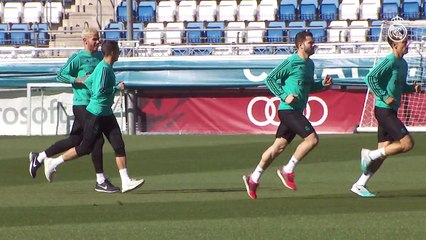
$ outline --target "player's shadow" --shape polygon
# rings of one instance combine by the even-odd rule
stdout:
[[[141,194],[149,194],[168,193],[215,193],[219,193],[238,192],[244,192],[247,190],[240,188],[209,188],[207,189],[169,189],[153,190],[149,190],[139,191],[136,193]]]

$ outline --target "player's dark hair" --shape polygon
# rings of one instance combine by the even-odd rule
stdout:
[[[306,39],[306,37],[311,36],[309,37],[313,37],[313,34],[311,32],[307,31],[300,31],[302,32],[298,32],[295,37],[295,45],[297,49],[299,45],[299,44],[303,43]]]
[[[103,41],[101,48],[102,53],[106,56],[110,56],[112,53],[113,52],[119,51],[119,49],[118,42],[116,41],[107,40]]]

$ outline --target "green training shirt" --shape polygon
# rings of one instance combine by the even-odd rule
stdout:
[[[310,59],[305,60],[301,58],[295,53],[283,61],[270,72],[266,78],[265,82],[270,91],[276,96],[280,98],[279,110],[294,110],[303,111],[308,101],[309,93],[323,89],[322,81],[314,82],[314,62]],[[289,94],[297,95],[296,103],[290,104],[286,103],[285,99]],[[281,83],[277,83],[279,79]]]
[[[115,92],[120,89],[116,84],[116,80],[114,72],[112,66],[105,62],[106,61],[101,61],[96,67],[92,74],[86,79],[85,84],[90,91],[91,94],[90,101],[86,109],[91,113],[97,116],[108,116],[114,114],[111,108],[113,104]]]
[[[401,94],[406,93],[415,92],[413,85],[408,85],[406,81],[408,70],[408,65],[404,58],[399,59],[392,53],[387,56],[378,63],[366,76],[365,81],[369,88],[376,98],[376,102],[375,106],[383,108],[391,108],[395,110],[399,109],[401,98]],[[395,100],[393,104],[389,105],[385,102],[388,97],[393,97]]]
[[[96,52],[92,54],[86,50],[82,50],[69,57],[68,61],[60,70],[57,76],[57,81],[72,84],[73,90],[73,104],[79,106],[85,106],[89,104],[90,92],[84,84],[79,84],[75,83],[75,78],[81,78],[87,75],[87,74],[91,74],[97,65],[103,58],[103,54],[100,52]]]

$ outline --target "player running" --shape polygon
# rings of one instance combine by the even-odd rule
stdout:
[[[93,150],[93,146],[97,141],[104,134],[110,143],[115,153],[117,167],[121,178],[122,185],[121,192],[128,192],[139,187],[144,183],[144,179],[131,179],[128,174],[127,169],[127,161],[125,147],[120,128],[111,108],[114,100],[115,92],[124,89],[124,82],[116,83],[116,78],[112,67],[119,57],[119,49],[117,41],[104,41],[101,48],[104,55],[103,61],[99,63],[91,75],[86,79],[85,84],[91,93],[90,101],[87,107],[88,114],[85,123],[83,137],[81,144],[68,150],[62,155],[55,159],[47,158],[44,163],[45,169],[45,176],[50,183],[53,179],[53,176],[59,166],[65,162],[82,156],[88,154]]]
[[[90,96],[90,92],[84,84],[85,79],[91,74],[97,65],[103,58],[103,54],[98,50],[100,44],[98,31],[94,28],[87,28],[82,31],[82,37],[84,49],[70,56],[66,64],[60,70],[56,78],[60,82],[72,84],[73,90],[73,106],[74,122],[69,137],[65,139],[56,142],[48,148],[40,153],[34,152],[29,152],[29,173],[34,178],[36,177],[37,169],[41,167],[44,160],[48,157],[52,157],[80,144],[83,137],[83,130],[87,112],[86,108],[89,103]],[[120,191],[120,189],[112,184],[104,173],[103,166],[103,157],[102,148],[104,143],[104,139],[100,137],[94,146],[91,156],[94,166],[96,174],[96,179],[95,190],[99,192],[111,193]]]
[[[295,44],[298,51],[280,63],[267,77],[265,82],[270,91],[276,96],[280,98],[280,102],[278,112],[280,123],[277,130],[275,141],[262,155],[259,163],[253,172],[247,176],[243,176],[243,180],[249,197],[253,199],[257,198],[256,192],[261,176],[275,158],[279,156],[292,141],[297,133],[304,140],[299,144],[291,158],[287,164],[277,171],[278,176],[286,187],[292,190],[297,190],[294,178],[294,170],[296,166],[318,143],[318,136],[311,124],[302,113],[306,106],[310,92],[319,91],[332,84],[332,80],[329,76],[325,76],[324,81],[314,82],[314,63],[309,57],[314,54],[315,46],[312,33],[303,31],[297,34],[295,38]],[[279,85],[278,81],[282,82]]]
[[[396,40],[394,35],[392,39],[388,36],[387,40],[393,52],[387,56],[376,65],[366,76],[365,81],[376,100],[374,112],[376,118],[378,122],[378,149],[375,150],[361,149],[361,169],[362,173],[357,182],[355,182],[350,190],[361,197],[374,197],[377,195],[370,193],[367,187],[367,183],[378,170],[386,158],[393,155],[410,151],[414,145],[414,140],[403,123],[397,116],[398,109],[401,104],[401,94],[406,93],[421,92],[420,84],[407,85],[406,81],[408,69],[408,64],[403,58],[408,49],[408,42],[403,33],[395,35],[405,37]]]

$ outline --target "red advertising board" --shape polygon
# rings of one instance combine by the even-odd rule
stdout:
[[[270,95],[267,91],[242,93],[234,92],[212,94],[211,91],[208,96],[204,94],[184,93],[151,93],[147,92],[138,98],[138,104],[142,113],[142,124],[144,132],[159,133],[200,133],[245,134],[274,134],[279,123],[277,112],[279,99]],[[311,95],[304,113],[319,133],[352,133],[359,121],[361,116],[365,95],[365,91],[352,91],[328,90],[323,92],[315,93]]]

